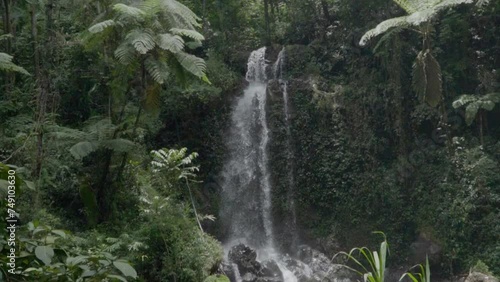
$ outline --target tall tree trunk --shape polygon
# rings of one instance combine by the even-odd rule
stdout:
[[[264,8],[265,26],[265,44],[266,46],[270,46],[271,44],[270,23],[269,8],[269,1],[271,0],[264,0]]]
[[[480,139],[481,145],[484,149],[484,141],[483,124],[483,120],[484,110],[480,109],[479,114],[479,125]]]
[[[4,32],[7,34],[13,35],[12,32],[11,24],[10,11],[10,5],[9,0],[3,0],[4,12],[3,18],[4,20],[4,28],[5,28]],[[14,82],[15,75],[11,72],[6,72],[6,78],[5,93],[10,93],[12,86]],[[6,50],[5,48],[6,53],[11,55],[12,53],[12,42],[11,38],[7,38],[6,41]]]
[[[321,4],[323,12],[323,14],[325,18],[326,22],[326,26],[327,26],[332,22],[331,17],[328,10],[328,4],[326,0],[321,0]]]

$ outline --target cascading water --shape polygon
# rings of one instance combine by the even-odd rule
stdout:
[[[232,126],[228,139],[229,159],[223,169],[223,187],[222,207],[220,217],[225,226],[226,235],[229,242],[243,242],[255,248],[273,248],[274,242],[271,217],[271,192],[270,177],[268,169],[268,155],[267,148],[269,140],[269,131],[266,117],[267,65],[265,61],[265,47],[252,52],[248,62],[248,67],[246,78],[249,83],[248,87],[244,90],[244,95],[238,100],[231,117]]]
[[[326,276],[331,281],[343,281],[347,282],[351,280],[339,280],[330,274],[332,265],[324,255],[307,247],[299,248],[303,261],[279,253],[275,246],[275,237],[271,213],[271,177],[269,169],[268,145],[271,141],[266,112],[267,100],[268,72],[272,71],[274,76],[280,83],[284,104],[284,116],[288,141],[285,145],[287,163],[287,201],[289,213],[287,236],[293,240],[292,247],[297,247],[295,205],[294,200],[295,186],[290,121],[287,81],[282,78],[285,55],[284,48],[280,53],[271,71],[265,59],[266,47],[252,52],[249,58],[246,79],[249,84],[236,102],[231,115],[231,126],[227,140],[228,158],[223,167],[222,174],[223,179],[220,215],[220,220],[223,230],[227,260],[227,271],[232,273],[231,278],[233,282],[264,281],[289,282],[306,281],[323,281]]]
[[[293,249],[297,248],[298,242],[298,235],[296,222],[295,195],[295,180],[294,175],[295,171],[294,166],[294,155],[292,143],[289,102],[288,91],[288,81],[283,77],[284,73],[284,68],[286,60],[286,50],[285,47],[279,52],[278,57],[273,67],[274,78],[278,79],[283,97],[284,116],[286,133],[285,154],[287,162],[286,161],[287,181],[288,186],[287,193],[287,203],[288,211],[287,226],[291,239],[291,248]]]

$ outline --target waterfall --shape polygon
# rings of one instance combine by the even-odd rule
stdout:
[[[294,175],[295,171],[294,164],[294,155],[292,143],[290,115],[288,91],[288,81],[283,77],[286,60],[286,52],[284,46],[280,52],[279,51],[278,57],[273,67],[274,78],[279,81],[281,91],[283,95],[284,115],[286,134],[285,152],[286,160],[287,182],[288,186],[287,193],[287,203],[288,213],[287,224],[288,232],[292,238],[291,248],[294,249],[298,246],[298,235],[296,221],[296,211],[294,197],[295,199],[295,180]]]
[[[232,126],[228,138],[227,146],[229,150],[229,159],[223,167],[222,204],[220,217],[224,225],[228,242],[243,242],[258,249],[267,248],[273,248],[274,242],[271,214],[271,192],[270,175],[268,167],[268,154],[269,132],[266,115],[267,85],[267,65],[265,61],[265,47],[252,52],[249,58],[246,78],[249,84],[245,90],[243,96],[239,98],[232,112],[231,119]]]
[[[277,60],[270,70],[265,58],[267,48],[261,48],[252,52],[248,60],[246,78],[248,85],[235,102],[231,115],[231,126],[225,140],[229,155],[222,168],[222,188],[219,219],[221,223],[225,252],[227,259],[225,263],[227,271],[235,282],[244,281],[265,281],[288,282],[306,281],[310,282],[329,281],[351,281],[336,279],[339,269],[324,255],[306,246],[297,247],[296,216],[294,198],[296,186],[294,176],[294,156],[291,132],[290,110],[288,96],[288,83],[283,76],[285,57],[284,48],[279,54]],[[287,227],[285,236],[292,241],[292,249],[299,254],[300,259],[281,253],[275,246],[275,235],[273,231],[271,191],[272,193],[268,146],[271,141],[267,117],[267,101],[268,73],[272,73],[272,79],[278,80],[283,97],[284,118],[286,129],[286,143],[284,148],[287,174],[286,178],[288,215],[283,223]]]

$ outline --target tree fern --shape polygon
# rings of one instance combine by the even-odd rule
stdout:
[[[184,48],[184,41],[180,36],[171,34],[169,33],[165,33],[163,34],[159,34],[158,36],[157,43],[160,48],[164,50],[171,51],[169,52],[176,53],[182,51]]]
[[[190,38],[196,41],[202,41],[205,39],[203,35],[202,35],[198,32],[194,30],[185,29],[173,28],[169,30],[173,33],[173,34],[185,36]]]
[[[134,29],[127,34],[125,40],[129,42],[135,48],[137,52],[141,54],[145,54],[149,51],[155,48],[156,44],[154,37],[153,31],[149,29]]]
[[[417,27],[424,23],[430,22],[433,19],[443,10],[449,8],[462,4],[469,4],[473,2],[472,0],[423,0],[419,1],[405,0],[392,0],[406,11],[407,15],[383,21],[374,28],[365,33],[361,39],[359,44],[363,46],[371,39],[385,32],[390,29],[398,27],[408,28],[409,27]]]
[[[179,52],[174,54],[175,57],[181,66],[187,71],[200,78],[201,78],[205,77],[206,69],[206,65],[204,60],[193,55],[187,53],[181,52]]]
[[[16,72],[21,73],[25,75],[30,75],[25,69],[19,66],[18,66],[12,62],[13,58],[14,57],[10,55],[5,53],[0,52],[0,70],[8,72]]]
[[[118,12],[121,17],[129,17],[136,20],[144,20],[144,17],[147,15],[146,12],[138,8],[127,5],[121,3],[113,5],[113,10],[117,12]]]
[[[94,33],[98,33],[103,31],[107,28],[116,25],[116,24],[115,20],[111,19],[110,20],[106,20],[102,22],[96,24],[92,26],[88,29],[89,32]]]
[[[476,117],[478,112],[481,110],[492,111],[496,104],[500,103],[500,93],[490,93],[482,96],[470,95],[466,94],[462,95],[456,100],[452,104],[455,109],[465,107],[465,117],[466,123],[470,126]]]
[[[148,57],[145,61],[144,64],[147,71],[153,79],[155,81],[160,84],[164,83],[168,77],[170,72],[166,64],[158,60],[153,59],[152,57]],[[147,92],[146,95],[147,97]]]

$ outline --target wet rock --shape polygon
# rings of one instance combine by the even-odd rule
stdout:
[[[465,282],[499,282],[499,280],[494,277],[490,275],[488,275],[478,272],[473,272],[469,274],[469,275],[465,280]]]
[[[283,281],[283,276],[281,271],[276,261],[272,260],[267,260],[262,263],[262,265],[261,276],[276,279],[274,280],[262,280],[262,282],[267,281]]]
[[[442,248],[439,244],[431,239],[427,234],[421,233],[418,237],[416,241],[411,244],[410,246],[412,253],[411,261],[409,262],[416,264],[420,263],[425,262],[427,255],[431,261],[438,261],[441,254]]]
[[[242,282],[257,282],[257,276],[255,274],[251,273],[245,273],[242,277]]]
[[[262,267],[260,263],[256,261],[257,254],[254,250],[247,246],[243,244],[240,244],[233,246],[229,252],[228,257],[230,262],[235,263],[238,267],[240,273],[246,273],[257,274],[261,272]]]

